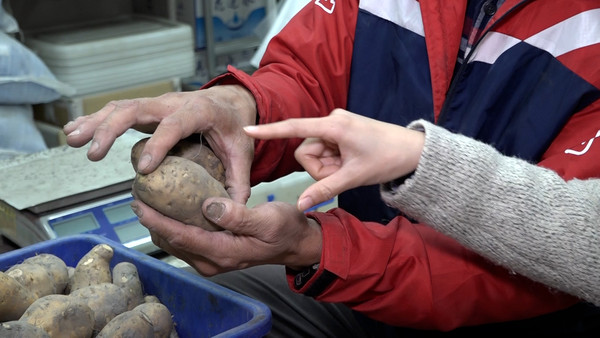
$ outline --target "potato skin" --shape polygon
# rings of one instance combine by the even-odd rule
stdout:
[[[173,327],[173,323],[170,311],[162,303],[142,303],[132,310],[123,313],[117,316],[107,324],[104,328],[96,337],[101,338],[151,337],[162,338],[168,338],[172,331]]]
[[[123,289],[123,294],[126,300],[127,310],[131,310],[140,304],[144,302],[143,286],[139,276],[137,268],[133,263],[127,262],[119,262],[113,269],[112,277],[113,279],[113,284],[118,286]]]
[[[111,283],[100,283],[78,289],[72,292],[69,296],[78,298],[84,301],[90,308],[93,312],[94,316],[94,323],[93,328],[96,333],[102,330],[105,325],[116,316],[128,310],[128,300],[126,292],[122,287]]]
[[[37,298],[34,293],[31,292],[24,286],[16,280],[5,273],[0,271],[0,284],[3,288],[0,288],[0,322],[10,321],[19,319],[27,309]]]
[[[114,254],[113,248],[106,244],[99,244],[94,247],[80,259],[73,273],[70,288],[70,293],[80,288],[95,284],[106,283],[112,282],[112,279],[110,267],[110,262]]]
[[[6,274],[13,278],[28,289],[38,298],[46,295],[58,293],[54,282],[53,275],[41,265],[35,264],[20,263],[13,266],[6,271]]]
[[[37,264],[42,266],[49,271],[53,278],[56,291],[56,293],[63,293],[68,283],[69,277],[68,268],[65,262],[59,257],[55,255],[47,253],[42,253],[25,259],[24,264]]]
[[[137,174],[132,187],[133,194],[142,201],[158,211],[162,214],[187,224],[195,225],[210,231],[223,230],[205,218],[202,212],[202,204],[209,197],[229,197],[221,183],[216,180],[201,166],[191,161],[181,157],[167,156],[155,171],[147,175]]]
[[[195,142],[188,138],[179,141],[167,154],[169,156],[183,157],[200,165],[213,177],[218,181],[225,185],[225,170],[223,164],[210,148],[205,142]],[[131,162],[135,170],[137,171],[137,166],[142,150],[149,138],[146,138],[139,141],[132,147],[131,154]]]
[[[93,332],[94,320],[94,314],[90,307],[81,299],[67,295],[56,294],[45,296],[37,299],[23,314],[19,320],[26,322],[44,329],[50,337],[91,337]]]
[[[68,274],[66,265],[62,259],[54,255],[43,253],[26,259],[21,263],[12,266],[4,272],[24,286],[38,298],[49,294],[62,293],[68,280]]]
[[[22,338],[26,337],[45,338],[50,338],[49,334],[41,328],[24,321],[14,320],[0,324],[0,337],[7,338]]]
[[[162,304],[162,303],[159,298],[153,295],[146,295],[144,298],[144,302],[147,303],[158,303]],[[176,324],[174,321],[173,323],[170,334],[169,333],[169,338],[178,338],[179,336],[176,329]]]

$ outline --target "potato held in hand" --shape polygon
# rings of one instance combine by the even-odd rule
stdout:
[[[167,156],[155,171],[147,175],[137,174],[133,184],[133,193],[139,199],[164,215],[188,224],[195,225],[211,231],[223,230],[205,218],[202,212],[202,205],[206,198],[213,197],[229,197],[223,185],[209,174],[203,167],[192,161],[181,157]]]
[[[224,185],[225,183],[225,170],[222,163],[207,144],[200,142],[194,142],[190,139],[185,139],[180,141],[166,154],[169,156],[183,157],[196,163],[203,167],[209,174]],[[143,149],[149,138],[146,138],[139,141],[132,147],[131,154],[131,162],[137,172],[137,165]]]

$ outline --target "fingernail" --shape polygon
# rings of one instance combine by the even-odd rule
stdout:
[[[81,134],[81,131],[79,129],[75,129],[75,130],[68,134],[67,136],[75,136]],[[68,123],[65,127],[69,126],[69,125]],[[72,123],[71,121],[70,123]]]
[[[149,166],[152,159],[152,158],[149,154],[145,154],[143,155],[142,155],[138,163],[138,170],[142,170]]]
[[[97,141],[93,141],[91,145],[90,146],[89,152],[92,153],[96,152],[97,151],[99,147],[99,143]]]
[[[297,206],[300,211],[304,211],[308,209],[313,206],[313,202],[312,198],[308,197],[305,197],[298,201]]]
[[[249,126],[244,126],[243,128],[246,132],[250,132],[254,131],[258,129],[258,127],[254,125],[247,125]]]
[[[211,219],[216,221],[220,219],[223,215],[225,210],[225,205],[219,202],[215,202],[208,205],[207,208],[206,216]]]
[[[135,215],[139,218],[143,217],[142,216],[142,210],[141,210],[136,202],[132,202],[130,205],[131,208]]]

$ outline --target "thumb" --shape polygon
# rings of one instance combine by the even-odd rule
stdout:
[[[310,186],[299,196],[297,204],[298,210],[303,211],[320,203],[330,200],[339,194],[347,190],[358,187],[365,182],[360,178],[364,176],[363,170],[360,165],[355,165],[348,163],[341,166],[338,170],[314,183]]]
[[[337,177],[339,172],[324,178],[314,183],[304,190],[304,192],[299,196],[297,204],[297,210],[304,211],[320,203],[330,200],[345,190],[347,190],[342,183],[338,183]]]
[[[226,230],[230,231],[237,234],[248,234],[248,228],[244,226],[249,219],[252,219],[246,215],[249,211],[245,205],[234,201],[228,198],[219,198],[215,197],[206,199],[203,205],[203,210],[204,216],[212,222]]]

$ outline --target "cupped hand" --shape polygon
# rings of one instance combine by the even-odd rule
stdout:
[[[322,236],[320,227],[316,221],[307,217],[290,204],[279,202],[266,203],[250,208],[227,198],[210,198],[204,202],[203,211],[207,218],[227,230],[211,232],[195,226],[184,224],[162,215],[140,201],[133,201],[132,206],[142,224],[149,229],[154,244],[168,253],[185,261],[202,275],[209,276],[229,271],[242,269],[263,264],[281,264],[296,268],[310,265],[320,261]]]
[[[191,92],[177,92],[169,93],[153,98],[143,98],[110,102],[96,113],[78,118],[64,126],[63,130],[67,136],[67,143],[74,147],[80,147],[91,141],[87,157],[93,161],[98,161],[105,157],[115,140],[130,128],[147,133],[152,133],[141,154],[137,170],[141,173],[148,173],[156,169],[167,153],[177,142],[195,133],[201,133],[217,156],[221,159],[226,170],[226,184],[228,192],[233,199],[244,203],[250,195],[249,177],[253,154],[253,140],[243,132],[242,126],[254,124],[256,119],[256,104],[251,93],[241,86],[235,85],[224,85]]]
[[[283,138],[307,138],[295,151],[296,159],[317,182],[310,186],[300,195],[297,206],[299,210],[305,210],[312,206],[330,199],[342,192],[355,187],[386,182],[413,172],[417,167],[424,144],[424,133],[365,117],[337,108],[328,117],[314,118],[292,119],[265,125],[244,127],[249,136],[262,139]]]

